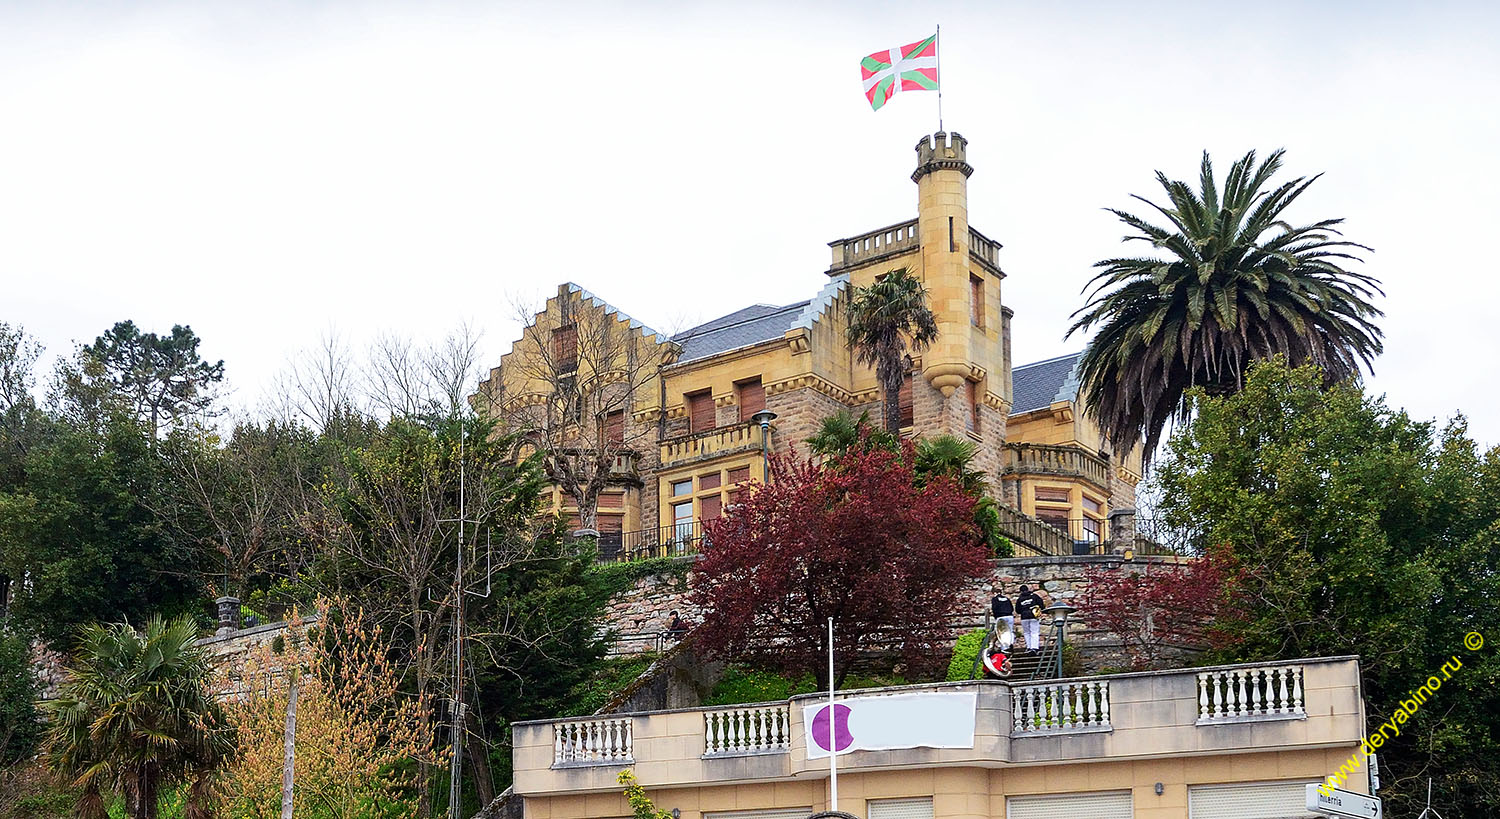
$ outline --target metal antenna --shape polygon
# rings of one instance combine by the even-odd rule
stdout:
[[[439,520],[440,523],[458,523],[458,528],[454,589],[453,640],[453,695],[451,703],[451,752],[449,806],[449,819],[461,819],[462,794],[461,790],[463,743],[466,733],[464,722],[465,710],[462,693],[464,679],[463,660],[463,601],[467,591],[464,580],[464,560],[466,548],[466,524],[480,525],[466,518],[466,469],[465,450],[466,428],[461,415],[458,419],[460,431],[459,462],[460,472],[459,513],[457,519]],[[489,559],[487,555],[487,572],[485,596],[489,595],[489,580],[488,575]]]
[[[1418,815],[1417,819],[1444,819],[1431,805],[1432,778],[1429,778],[1427,790],[1427,796],[1426,805],[1423,811]]]

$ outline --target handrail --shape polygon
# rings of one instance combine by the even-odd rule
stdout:
[[[1197,678],[1199,701],[1198,724],[1232,722],[1261,719],[1293,719],[1306,717],[1303,684],[1306,670],[1302,665],[1278,665],[1244,668],[1239,667],[1199,672]]]

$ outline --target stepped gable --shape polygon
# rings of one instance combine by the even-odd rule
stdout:
[[[1011,414],[1020,414],[1046,408],[1055,402],[1076,400],[1078,387],[1077,368],[1083,353],[1079,352],[1015,367],[1012,373],[1013,406]]]

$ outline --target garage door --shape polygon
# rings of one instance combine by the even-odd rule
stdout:
[[[868,801],[868,819],[933,819],[933,801],[930,796],[920,798],[873,800]]]
[[[733,810],[728,813],[711,813],[705,814],[705,819],[805,819],[813,813],[813,808],[807,807],[785,807],[772,810]]]
[[[1132,795],[1129,791],[1088,793],[1008,797],[1007,802],[1007,819],[1133,819]]]
[[[1303,780],[1292,782],[1189,786],[1189,819],[1298,819],[1317,816],[1305,809],[1305,787],[1310,781]]]

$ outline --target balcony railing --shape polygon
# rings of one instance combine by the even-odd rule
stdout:
[[[600,562],[626,562],[653,558],[678,557],[696,554],[700,551],[704,538],[704,522],[699,519],[667,526],[620,533],[606,533],[600,535],[599,556]]]
[[[1009,506],[998,504],[996,508],[1000,518],[1000,531],[1017,546],[1041,555],[1067,555],[1073,553],[1073,540],[1064,532],[1038,519],[1027,515]]]
[[[749,451],[758,451],[762,446],[762,431],[760,425],[750,422],[746,422],[688,435],[665,439],[660,443],[660,460],[663,467],[710,457]]]
[[[633,763],[633,719],[627,716],[558,722],[554,724],[554,766],[583,765],[620,765]]]
[[[1013,727],[1015,734],[1048,733],[1111,730],[1109,711],[1109,680],[1078,680],[1014,688],[1012,705]]]
[[[854,266],[873,259],[900,252],[917,249],[920,245],[916,218],[908,221],[869,232],[858,236],[829,243],[833,250],[832,269],[836,270]]]
[[[763,753],[780,753],[789,750],[791,742],[791,716],[789,703],[772,703],[768,704],[739,706],[704,712],[705,757],[747,755]]]
[[[1305,672],[1301,665],[1238,668],[1198,673],[1199,707],[1198,724],[1237,722],[1270,719],[1297,719],[1306,717],[1303,683]]]
[[[1035,474],[1062,475],[1087,479],[1103,490],[1109,486],[1109,465],[1107,461],[1088,451],[1069,445],[1056,445],[1015,443],[1004,446],[1001,474]]]

